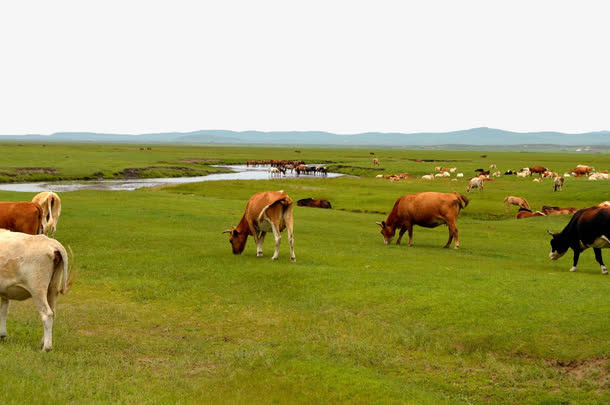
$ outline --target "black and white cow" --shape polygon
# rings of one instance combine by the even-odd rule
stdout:
[[[573,216],[568,224],[561,233],[553,233],[548,231],[552,236],[550,258],[556,260],[565,254],[570,247],[574,253],[572,272],[577,271],[577,265],[580,253],[588,248],[592,247],[594,251],[596,260],[600,265],[602,274],[608,274],[607,268],[603,262],[601,248],[610,248],[610,207],[597,206],[578,210]]]

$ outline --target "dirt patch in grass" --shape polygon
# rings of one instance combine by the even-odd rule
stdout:
[[[595,358],[597,359],[575,360],[568,361],[556,360],[548,360],[547,363],[552,367],[558,370],[562,374],[573,377],[579,380],[586,379],[602,384],[608,382],[610,378],[610,368],[609,359],[605,358]]]

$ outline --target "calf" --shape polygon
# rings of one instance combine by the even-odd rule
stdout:
[[[505,212],[508,213],[510,205],[515,205],[519,207],[520,208],[524,208],[530,210],[531,208],[528,202],[524,198],[512,196],[508,196],[503,200],[506,207]]]
[[[520,208],[516,216],[516,219],[520,219],[538,216],[544,216],[547,215],[540,211],[533,212],[529,209],[525,208]]]
[[[560,190],[558,191],[563,191],[564,179],[563,177],[555,177],[553,181],[553,190],[554,192]]]
[[[580,253],[588,248],[593,248],[596,260],[600,265],[602,274],[608,274],[607,268],[603,262],[601,248],[610,248],[610,207],[603,207],[597,206],[579,210],[575,213],[566,227],[559,233],[547,232],[552,235],[550,258],[556,260],[564,255],[570,247],[574,251],[573,261],[573,265],[570,271],[576,271]]]
[[[6,338],[6,322],[9,306],[9,300],[16,300],[21,301],[31,297],[40,315],[44,329],[44,336],[42,340],[42,350],[49,351],[52,347],[52,328],[55,315],[56,301],[59,293],[66,294],[71,283],[68,279],[68,257],[65,249],[59,242],[43,235],[28,235],[23,233],[0,230],[0,338]]]

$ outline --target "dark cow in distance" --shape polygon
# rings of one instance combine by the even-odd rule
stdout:
[[[455,193],[425,192],[401,196],[395,203],[393,209],[385,221],[375,223],[380,226],[385,244],[389,244],[394,237],[396,229],[400,229],[397,244],[399,244],[404,233],[408,230],[409,241],[408,246],[412,246],[413,225],[432,228],[445,224],[449,227],[449,240],[444,247],[448,248],[455,237],[454,249],[459,249],[458,232],[456,224],[460,211],[468,205],[469,199],[465,196]]]
[[[42,234],[43,230],[43,209],[38,203],[32,202],[0,202],[0,228],[15,232],[20,232],[32,235]]]
[[[604,207],[597,206],[579,210],[575,213],[566,227],[559,233],[553,233],[548,231],[552,236],[550,258],[556,260],[561,257],[571,248],[574,252],[572,272],[577,271],[577,265],[580,253],[588,248],[593,248],[596,260],[600,265],[602,274],[608,274],[607,268],[603,262],[601,248],[610,248],[610,207]]]
[[[321,199],[317,199],[307,198],[306,199],[302,199],[297,201],[297,206],[312,207],[329,209],[332,208],[330,202],[326,200]]]
[[[229,240],[234,254],[241,254],[245,247],[249,235],[252,235],[257,246],[257,257],[263,257],[262,246],[267,232],[273,232],[275,240],[275,249],[272,260],[278,259],[281,236],[280,234],[283,229],[287,229],[290,247],[290,256],[292,261],[295,261],[293,229],[293,205],[292,200],[285,192],[281,191],[270,191],[254,194],[249,200],[241,220],[237,226],[229,230],[222,232],[230,234]]]

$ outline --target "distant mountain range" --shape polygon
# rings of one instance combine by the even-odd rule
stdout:
[[[610,145],[610,131],[602,131],[577,134],[569,134],[557,132],[538,132],[520,133],[484,127],[472,129],[448,132],[432,133],[379,133],[375,132],[346,135],[315,131],[286,131],[270,132],[248,131],[239,132],[226,130],[202,130],[184,133],[172,132],[134,135],[81,132],[61,132],[48,135],[0,135],[0,141],[37,142],[64,142],[158,144],[176,144],[253,145],[295,145],[346,146],[377,146],[396,147],[450,145],[487,145],[492,146],[515,145],[561,145],[584,146]]]

